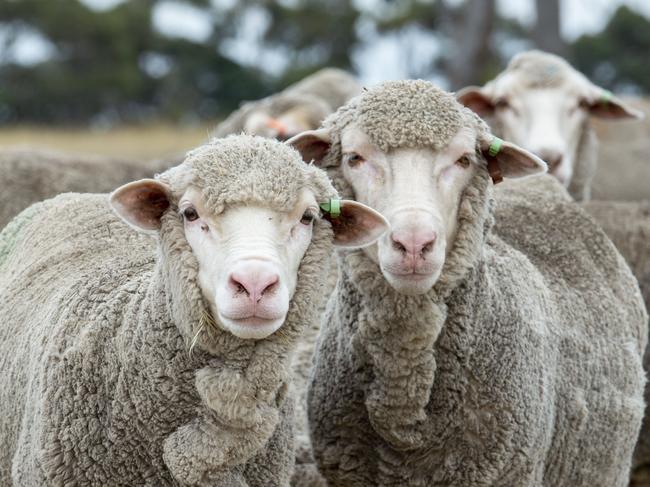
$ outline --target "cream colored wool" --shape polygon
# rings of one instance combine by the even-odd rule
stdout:
[[[616,246],[626,260],[638,281],[647,308],[650,309],[650,202],[625,202],[591,201],[582,205],[603,229]],[[633,477],[650,476],[650,418],[646,413],[634,457],[634,468]],[[644,367],[646,371],[650,370],[650,352],[646,349],[644,360]],[[646,404],[650,403],[650,387],[646,387],[645,396]],[[646,479],[645,483],[640,485],[650,485],[650,480]]]
[[[173,163],[167,160],[135,161],[96,156],[64,154],[55,152],[29,149],[0,150],[0,230],[4,227],[13,217],[33,203],[50,198],[64,192],[107,192],[129,181],[149,177],[170,167]]]
[[[330,298],[317,346],[308,398],[311,434],[315,457],[324,476],[332,486],[417,485],[523,485],[624,486],[628,481],[632,453],[644,411],[642,358],[647,336],[647,318],[636,281],[609,239],[549,175],[499,193],[496,215],[498,234],[493,230],[493,189],[479,148],[473,161],[480,168],[462,198],[458,215],[458,232],[438,282],[429,293],[418,296],[400,295],[386,282],[378,266],[360,250],[339,252],[340,276],[335,293]],[[391,149],[431,139],[429,129],[443,135],[444,117],[456,110],[462,116],[459,126],[476,122],[442,93],[435,108],[445,114],[427,124],[413,123],[430,117],[432,97],[438,92],[430,83],[407,81],[384,84],[370,92],[375,101],[385,89],[397,104],[364,110],[366,94],[352,101],[324,124],[332,129],[333,145],[325,161],[340,192],[351,192],[338,167],[341,128],[353,121],[362,127],[387,127],[371,135],[373,142],[388,141]],[[402,125],[402,137],[393,140],[391,120]],[[435,141],[442,147],[449,139]]]
[[[263,112],[272,117],[276,117],[298,106],[302,107],[308,114],[308,121],[313,128],[317,128],[324,119],[351,98],[360,92],[361,88],[355,78],[346,72],[335,68],[325,68],[288,87],[281,92],[263,99],[246,103],[239,109],[231,114],[228,118],[218,125],[213,133],[213,137],[223,137],[227,135],[241,133],[244,129],[248,117],[254,113]]]
[[[290,361],[299,335],[315,319],[332,244],[332,229],[323,219],[315,223],[312,241],[301,263],[296,288],[284,326],[265,340],[242,340],[212,325],[198,282],[198,264],[186,240],[175,200],[164,215],[157,240],[135,232],[110,211],[106,195],[66,194],[32,206],[13,220],[0,236],[0,339],[5,351],[0,357],[0,403],[5,421],[0,422],[0,484],[28,486],[57,485],[144,485],[261,486],[288,485],[294,462]],[[242,136],[217,140],[190,153],[184,163],[159,177],[173,187],[174,199],[190,184],[201,184],[211,212],[227,205],[259,201],[279,210],[296,201],[299,188],[310,187],[320,201],[337,195],[322,171],[304,164],[293,149],[274,141]]]

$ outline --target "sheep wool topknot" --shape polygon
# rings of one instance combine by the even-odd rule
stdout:
[[[558,56],[540,51],[532,50],[514,56],[508,65],[504,73],[516,73],[519,79],[525,82],[526,86],[533,88],[538,87],[554,87],[563,84],[567,78],[567,74],[574,69],[564,60]]]
[[[302,188],[309,187],[324,201],[336,195],[324,172],[313,166],[305,165],[296,149],[277,141],[255,136],[241,135],[217,139],[189,152],[183,166],[191,168],[190,183],[202,189],[207,205],[218,214],[226,205],[248,203],[269,206],[279,211],[288,211],[293,208]],[[179,187],[178,182],[179,178],[170,177],[173,170],[161,176],[163,180],[167,179],[175,193],[182,193],[186,188],[188,181],[181,181]]]
[[[444,91],[429,82],[422,80],[389,81],[363,93],[351,101],[334,115],[329,118],[328,122],[340,129],[353,122],[368,135],[373,143],[383,151],[406,147],[429,147],[436,151],[444,149],[461,128],[468,125],[481,126],[480,121],[472,113],[457,102],[452,94]]]

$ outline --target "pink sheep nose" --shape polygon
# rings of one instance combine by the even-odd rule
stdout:
[[[561,164],[563,157],[562,152],[555,150],[546,149],[542,149],[537,152],[542,159],[548,164],[549,170],[553,171],[552,170],[556,168]]]
[[[435,232],[431,231],[419,231],[414,232],[410,231],[396,231],[391,234],[392,245],[396,250],[402,253],[415,258],[422,256],[423,257],[432,251],[437,236]]]
[[[237,270],[232,272],[229,277],[229,286],[232,291],[236,293],[243,293],[251,300],[253,304],[257,303],[264,297],[273,293],[278,286],[280,278],[279,275],[262,262],[249,262],[240,266]]]

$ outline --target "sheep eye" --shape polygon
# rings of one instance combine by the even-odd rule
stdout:
[[[508,101],[508,100],[501,98],[503,99],[498,99],[495,104],[495,106],[496,108],[501,110],[510,108],[510,104]]]
[[[347,164],[351,167],[355,167],[359,165],[364,162],[364,158],[358,154],[356,153],[351,153],[346,156],[346,160]]]
[[[184,210],[183,211],[183,215],[186,221],[193,221],[198,220],[199,216],[196,210],[192,207],[189,207]]]
[[[466,155],[465,155],[461,157],[456,161],[456,164],[464,168],[468,168],[470,165],[470,160],[468,156]]]
[[[312,210],[307,210],[302,216],[300,222],[305,225],[309,225],[312,224],[316,217]]]

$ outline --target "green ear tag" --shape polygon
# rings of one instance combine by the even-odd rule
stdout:
[[[489,156],[494,157],[496,157],[499,152],[500,152],[503,142],[503,140],[497,137],[493,137],[493,138],[490,144],[488,152]]]
[[[606,90],[604,90],[601,96],[601,102],[605,105],[607,105],[610,101],[613,95],[610,91]]]
[[[341,200],[337,199],[330,199],[329,201],[320,204],[320,207],[324,212],[329,213],[332,218],[337,218],[341,213]]]

